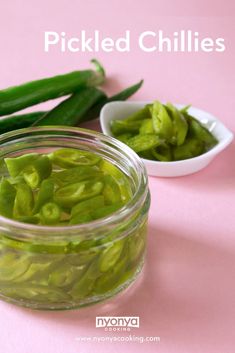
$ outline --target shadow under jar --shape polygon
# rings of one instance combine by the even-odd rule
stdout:
[[[30,308],[52,310],[79,308],[109,298],[126,288],[134,281],[141,270],[144,262],[146,243],[147,220],[150,201],[146,171],[141,160],[135,153],[122,143],[112,138],[89,130],[55,126],[51,127],[23,129],[2,135],[0,139],[0,177],[5,176],[4,158],[11,158],[30,153],[44,154],[53,152],[61,148],[70,148],[92,152],[97,154],[118,168],[126,177],[132,191],[132,197],[124,206],[117,211],[105,217],[83,224],[69,226],[49,226],[28,224],[0,216],[0,298],[6,301]]]

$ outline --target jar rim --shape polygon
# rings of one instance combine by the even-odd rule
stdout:
[[[37,134],[50,133],[57,133],[52,137],[55,139],[59,132],[77,135],[78,140],[80,135],[87,136],[96,140],[109,147],[111,147],[123,155],[133,167],[138,177],[138,184],[131,200],[121,208],[110,215],[104,217],[84,224],[60,226],[43,226],[25,223],[13,220],[0,215],[0,230],[6,230],[6,226],[12,231],[16,231],[18,239],[31,239],[35,237],[38,239],[43,235],[43,241],[46,242],[56,240],[68,240],[68,237],[73,236],[79,236],[79,233],[83,234],[88,231],[90,234],[93,230],[97,231],[97,229],[102,230],[102,228],[118,224],[127,219],[134,213],[140,209],[148,196],[148,179],[146,170],[144,164],[138,155],[130,148],[119,140],[96,131],[82,128],[61,126],[32,127],[21,129],[6,133],[0,136],[0,142],[1,152],[3,152],[3,148],[9,145],[9,143],[15,140],[20,141],[19,139],[29,135],[30,137],[37,136]],[[44,236],[50,233],[49,237]],[[64,232],[67,234],[63,236]]]

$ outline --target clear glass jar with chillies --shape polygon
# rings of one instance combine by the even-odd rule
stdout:
[[[147,219],[150,202],[146,172],[140,158],[131,150],[119,141],[92,131],[74,128],[54,127],[36,127],[5,134],[0,139],[0,294],[1,299],[20,305],[36,309],[72,309],[95,303],[110,297],[128,287],[141,271],[144,261],[146,242]]]

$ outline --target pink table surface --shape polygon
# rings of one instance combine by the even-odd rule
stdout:
[[[65,353],[116,352],[205,353],[233,353],[235,348],[235,259],[235,143],[225,151],[204,170],[191,176],[171,179],[149,178],[152,201],[150,211],[148,249],[145,271],[133,288],[126,293],[108,302],[78,311],[64,312],[35,312],[0,302],[0,351],[6,353]],[[134,40],[141,31],[162,29],[168,33],[182,29],[198,30],[203,36],[225,37],[226,49],[225,53],[143,53],[133,44],[130,53],[100,53],[96,55],[105,65],[108,75],[107,92],[112,93],[144,77],[145,85],[135,97],[136,100],[160,99],[180,103],[191,103],[216,115],[231,129],[235,132],[234,101],[235,78],[234,73],[235,51],[234,41],[235,21],[234,0],[218,1],[136,1],[132,0],[96,1],[55,0],[25,1],[16,0],[0,2],[0,50],[1,54],[0,83],[2,87],[87,66],[88,61],[93,55],[89,53],[61,53],[56,49],[47,54],[43,50],[43,32],[53,30],[75,36],[84,28],[89,33],[98,28],[105,36],[120,36],[128,28]],[[161,341],[157,343],[104,343],[78,342],[78,336],[108,336],[105,332],[95,328],[95,316],[140,316],[140,328],[130,332],[137,336],[160,336]],[[96,123],[89,127],[99,128]]]

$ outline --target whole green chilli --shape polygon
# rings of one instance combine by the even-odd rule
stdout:
[[[36,125],[48,125],[61,123],[61,117],[64,125],[75,126],[83,122],[92,120],[98,117],[102,108],[106,103],[114,101],[122,101],[126,100],[139,90],[143,83],[142,79],[140,82],[125,89],[110,97],[107,97],[105,93],[92,87],[91,96],[88,100],[84,100],[87,96],[89,89],[85,88],[79,89],[79,91],[57,106],[50,111],[42,111],[9,116],[0,119],[0,134],[14,130]],[[67,110],[67,105],[69,109]]]
[[[72,95],[46,114],[37,120],[33,125],[34,126],[62,125],[69,126],[77,126],[81,120],[86,114],[93,105],[102,99],[104,99],[106,96],[102,91],[94,87],[87,87],[89,88],[82,89]]]
[[[98,61],[94,59],[92,62],[95,66],[96,70],[92,70],[76,71],[66,74],[30,82],[21,85],[8,88],[0,91],[0,116],[7,115],[42,102],[50,100],[76,92],[79,87],[98,86],[104,82],[105,74],[104,69]]]
[[[26,128],[32,125],[47,113],[46,111],[39,111],[37,112],[27,113],[23,114],[7,116],[0,118],[0,134],[19,129]]]

